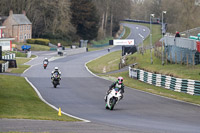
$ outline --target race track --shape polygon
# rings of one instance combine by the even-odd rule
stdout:
[[[200,107],[198,106],[162,97],[139,91],[138,90],[125,87],[124,99],[120,101],[113,111],[107,110],[105,108],[104,97],[105,93],[108,89],[108,87],[112,82],[97,77],[88,72],[85,67],[85,63],[91,60],[106,54],[108,53],[106,49],[104,50],[90,52],[69,56],[59,59],[50,62],[46,70],[42,69],[42,64],[35,65],[35,60],[31,61],[28,63],[34,66],[23,74],[38,90],[44,99],[51,104],[57,107],[61,107],[63,111],[72,115],[91,121],[91,123],[95,123],[106,126],[105,130],[109,127],[117,127],[122,130],[125,129],[130,132],[165,133],[196,133],[200,132]],[[131,34],[128,38],[134,38],[137,45],[142,42],[141,37],[138,37],[138,33],[147,38],[149,32],[148,28],[136,25],[125,24],[132,29]],[[61,85],[57,88],[53,88],[50,78],[50,75],[55,66],[58,66],[62,73]],[[115,47],[111,49],[111,52],[122,48],[120,47]],[[119,129],[112,128],[109,132],[114,132]],[[39,53],[38,56],[43,55]]]

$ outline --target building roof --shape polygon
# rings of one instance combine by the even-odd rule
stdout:
[[[26,16],[23,14],[13,14],[12,16],[14,20],[15,20],[17,24],[32,24],[27,17],[28,16]]]

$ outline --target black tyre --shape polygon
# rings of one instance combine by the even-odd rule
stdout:
[[[116,99],[114,98],[112,98],[111,102],[110,106],[111,105],[110,111],[111,110],[113,110],[116,103]]]
[[[54,88],[58,87],[56,86],[58,85],[54,84]]]
[[[56,81],[53,81],[54,88],[56,88],[58,84],[57,83]]]
[[[105,108],[108,109],[110,108],[108,106],[107,103]]]

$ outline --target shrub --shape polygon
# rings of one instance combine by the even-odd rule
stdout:
[[[27,43],[31,44],[35,44],[35,39],[27,39]]]
[[[48,46],[48,43],[51,42],[47,39],[43,39],[37,38],[39,39],[29,39],[28,38],[27,43],[32,44],[37,44],[44,45]]]

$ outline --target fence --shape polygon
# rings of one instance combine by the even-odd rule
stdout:
[[[182,38],[176,37],[177,38],[170,36],[165,36],[164,38],[165,42],[165,46],[176,46],[181,48],[185,48],[191,50],[197,50],[196,44],[196,40],[194,40],[186,38]]]
[[[167,89],[173,90],[174,91],[187,93],[193,95],[200,95],[200,81],[187,79],[182,79],[169,76],[160,74],[156,74],[152,73],[142,70],[129,67],[129,77],[134,78],[146,83],[154,85],[159,87],[163,87]]]
[[[200,54],[197,50],[197,47],[196,40],[194,40],[186,38],[182,38],[171,36],[166,36],[164,37],[165,45],[164,57],[166,61],[166,64],[169,60],[171,63],[188,64],[186,65],[191,64],[193,65],[198,64],[200,63]],[[158,54],[160,53],[158,52],[157,52]]]
[[[7,54],[3,56],[2,55],[2,59],[14,59],[16,57],[15,53],[9,53],[11,54]]]
[[[9,62],[8,61],[5,63],[0,64],[0,67],[1,71],[0,72],[6,72],[9,66]]]

